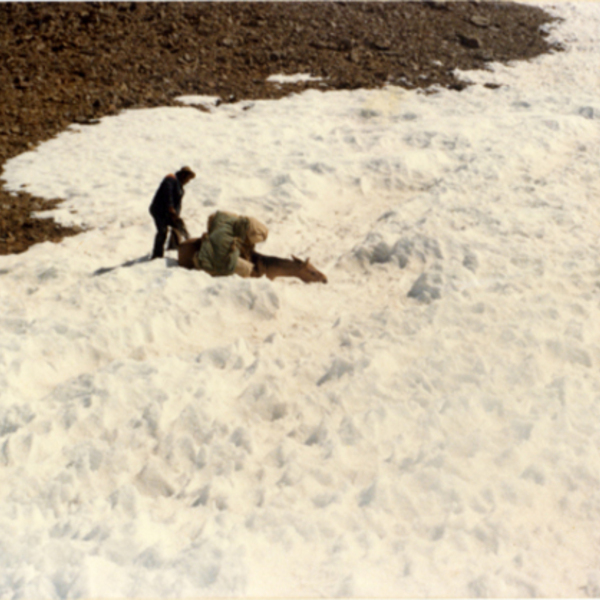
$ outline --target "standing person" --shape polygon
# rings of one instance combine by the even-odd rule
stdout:
[[[171,228],[171,236],[169,242],[168,249],[177,248],[180,238],[187,240],[189,236],[183,220],[180,215],[185,184],[194,178],[195,174],[189,167],[185,166],[175,173],[166,176],[161,183],[150,205],[149,211],[153,218],[157,229],[152,255],[152,259],[164,256],[164,248],[169,228]]]

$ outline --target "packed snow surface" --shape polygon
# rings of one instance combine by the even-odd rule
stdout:
[[[599,596],[600,580],[600,3],[544,5],[565,19],[551,30],[566,50],[530,61],[462,75],[476,84],[459,93],[441,89],[431,94],[394,88],[332,92],[309,91],[277,101],[133,110],[70,130],[5,164],[6,187],[64,201],[53,216],[88,228],[84,234],[0,259],[0,598],[264,596]],[[198,173],[186,189],[182,213],[192,233],[201,235],[210,213],[219,208],[254,216],[270,227],[263,253],[307,257],[330,278],[327,286],[291,280],[217,278],[177,267],[173,250],[163,259],[148,261],[155,229],[147,208],[163,176],[187,164]]]

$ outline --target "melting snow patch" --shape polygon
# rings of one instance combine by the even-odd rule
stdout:
[[[197,106],[214,107],[218,105],[220,98],[216,96],[200,95],[188,95],[184,96],[176,97],[176,100],[184,104],[188,105]]]
[[[298,74],[290,75],[280,74],[276,74],[272,75],[267,78],[267,82],[272,83],[284,84],[291,83],[295,83],[315,81],[322,81],[324,78],[313,76],[309,74],[304,74],[300,73]]]

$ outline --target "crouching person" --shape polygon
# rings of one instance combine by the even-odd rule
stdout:
[[[178,259],[179,265],[191,269],[203,270],[214,276],[224,276],[236,274],[242,277],[256,277],[255,268],[251,261],[255,244],[265,241],[268,235],[268,228],[256,219],[222,211],[218,211],[209,217],[207,231],[202,237],[187,241],[181,244],[178,249]]]

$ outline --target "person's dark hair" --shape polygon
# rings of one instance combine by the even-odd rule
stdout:
[[[176,177],[181,181],[188,181],[194,178],[195,174],[190,167],[186,166],[183,166],[178,172],[177,170]]]

